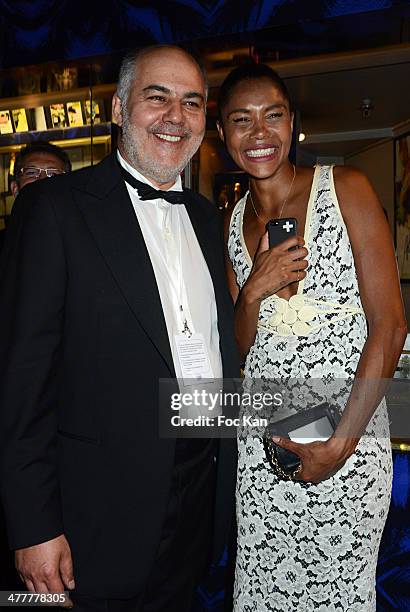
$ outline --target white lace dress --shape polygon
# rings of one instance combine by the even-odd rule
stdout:
[[[258,436],[239,436],[237,495],[238,542],[234,600],[235,612],[271,611],[280,612],[370,612],[376,610],[375,577],[378,549],[390,502],[392,471],[390,442],[386,406],[381,402],[355,452],[335,476],[317,485],[306,483],[278,481],[267,462],[261,440]],[[246,360],[245,377],[250,378],[327,379],[353,377],[366,339],[367,328],[360,298],[351,247],[334,188],[332,167],[316,167],[307,212],[305,240],[309,253],[309,267],[305,281],[299,284],[298,293],[289,303],[273,295],[262,302],[256,338]],[[252,263],[243,238],[242,222],[246,196],[237,203],[232,216],[228,242],[229,252],[240,288],[248,277]]]

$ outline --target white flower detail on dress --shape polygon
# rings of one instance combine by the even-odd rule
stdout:
[[[290,297],[289,301],[276,296],[272,296],[273,312],[266,321],[261,321],[261,325],[268,326],[279,335],[284,336],[294,335],[299,336],[306,336],[310,334],[313,329],[311,323],[315,318],[318,312],[317,308],[307,302],[303,296],[304,295],[296,294]]]

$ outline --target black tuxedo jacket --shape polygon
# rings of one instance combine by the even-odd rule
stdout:
[[[0,265],[1,402],[0,419],[1,485],[11,548],[31,546],[65,533],[72,550],[77,590],[108,597],[128,597],[136,594],[151,568],[162,525],[174,459],[175,440],[158,438],[158,379],[175,376],[166,327],[152,265],[114,154],[96,166],[25,187],[16,202]],[[238,361],[233,332],[233,309],[225,280],[219,212],[204,198],[188,190],[186,207],[214,283],[224,377],[238,376]],[[230,498],[234,482],[234,456],[221,465],[226,473],[220,487]],[[220,502],[216,525],[220,533],[226,531],[230,505]]]

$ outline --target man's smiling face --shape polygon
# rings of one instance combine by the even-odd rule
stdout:
[[[128,100],[122,101],[115,95],[113,99],[113,118],[122,129],[120,151],[132,166],[157,186],[166,189],[173,185],[177,177],[200,146],[205,132],[205,114],[206,96],[204,79],[198,65],[180,49],[167,48],[154,50],[137,60],[136,68],[136,76],[131,86]]]

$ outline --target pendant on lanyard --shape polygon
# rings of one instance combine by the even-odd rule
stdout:
[[[180,310],[183,316],[183,328],[181,332],[181,333],[186,335],[189,337],[193,336],[192,335],[192,332],[189,327],[187,320],[183,313],[183,307],[181,303],[180,308]]]

